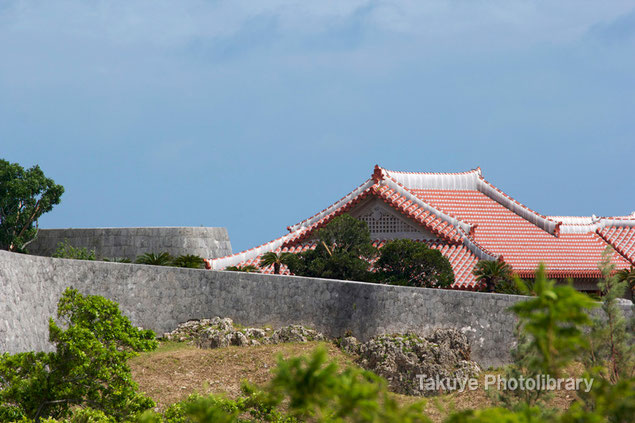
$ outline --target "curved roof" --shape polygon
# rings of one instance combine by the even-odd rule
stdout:
[[[452,262],[457,282],[454,287],[473,289],[475,283],[472,271],[477,261],[503,259],[523,277],[531,277],[540,262],[546,262],[550,277],[596,278],[601,276],[597,266],[603,252],[609,244],[616,249],[612,260],[618,269],[629,268],[635,261],[635,215],[612,217],[545,216],[520,203],[484,179],[480,168],[460,173],[421,173],[392,171],[376,166],[372,176],[358,187],[328,207],[313,216],[287,228],[289,233],[268,243],[234,255],[208,261],[211,269],[220,269],[241,263],[254,264],[261,255],[268,251],[281,251],[310,248],[310,236],[335,217],[352,209],[369,196],[377,197],[417,224],[439,237],[433,244]],[[383,245],[381,240],[376,240],[377,245]]]

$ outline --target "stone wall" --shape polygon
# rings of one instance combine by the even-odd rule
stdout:
[[[55,314],[57,301],[66,286],[73,286],[83,293],[102,295],[118,302],[123,312],[137,325],[154,330],[160,334],[174,329],[178,323],[193,319],[217,316],[229,317],[244,325],[271,325],[275,327],[295,323],[313,327],[331,336],[340,336],[349,331],[363,341],[377,334],[411,331],[424,335],[433,328],[456,328],[466,333],[471,341],[474,359],[484,366],[499,365],[507,361],[513,344],[514,318],[506,309],[523,297],[462,291],[414,288],[298,277],[187,269],[114,263],[70,260],[24,255],[0,251],[0,351],[12,352],[49,349],[47,319]]]
[[[232,254],[230,240],[226,229],[219,227],[149,227],[147,228],[125,228],[41,229],[36,240],[29,244],[27,248],[30,254],[45,256],[52,256],[56,249],[59,242],[67,240],[72,247],[85,248],[95,251],[98,258],[107,258],[124,257],[133,260],[139,255],[146,253],[155,253],[167,251],[174,256],[192,254],[207,258],[216,258]]]

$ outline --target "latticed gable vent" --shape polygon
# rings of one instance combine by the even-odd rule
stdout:
[[[367,223],[371,233],[396,233],[411,232],[415,233],[418,232],[416,229],[399,219],[393,215],[385,213],[380,210],[372,210],[360,216],[360,219]]]
[[[366,222],[368,226],[373,239],[393,239],[397,238],[426,239],[435,238],[432,234],[409,223],[399,216],[380,205],[376,204],[364,209],[355,217]]]

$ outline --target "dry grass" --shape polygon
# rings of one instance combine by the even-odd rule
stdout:
[[[219,349],[202,349],[184,344],[170,343],[162,344],[157,351],[142,354],[132,359],[130,363],[134,379],[139,385],[140,390],[156,401],[160,409],[184,399],[189,395],[196,392],[203,394],[211,393],[224,394],[231,398],[235,398],[241,393],[240,388],[243,379],[262,386],[271,379],[271,369],[276,366],[278,355],[286,358],[302,355],[308,355],[319,346],[326,348],[330,359],[336,361],[340,366],[351,365],[353,360],[331,343],[321,342],[303,343],[294,343],[245,347],[230,347]]]
[[[231,398],[236,398],[241,394],[240,387],[243,380],[260,385],[266,384],[271,378],[271,369],[275,367],[279,355],[285,358],[301,355],[307,355],[320,346],[326,348],[330,359],[336,361],[340,367],[354,365],[353,357],[346,354],[329,342],[310,342],[303,344],[294,343],[245,347],[231,347],[219,349],[202,349],[182,343],[162,343],[158,350],[150,353],[144,353],[132,359],[130,363],[134,380],[139,384],[140,390],[156,401],[160,410],[185,398],[195,392],[203,394],[211,393],[226,395]],[[426,406],[426,414],[435,422],[441,421],[452,411],[483,408],[493,405],[488,393],[483,389],[485,374],[497,374],[501,371],[490,371],[482,373],[478,390],[451,393],[428,399]],[[557,392],[550,405],[562,409],[567,408],[574,399],[574,394],[567,392]],[[423,398],[395,395],[398,401],[405,405],[421,400]],[[572,373],[578,373],[577,369],[572,369]]]

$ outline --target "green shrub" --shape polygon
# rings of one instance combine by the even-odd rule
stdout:
[[[616,383],[621,379],[635,376],[635,344],[632,331],[628,329],[628,324],[621,309],[616,301],[623,296],[629,287],[629,283],[626,278],[622,278],[620,273],[615,273],[615,267],[611,262],[611,258],[614,252],[610,246],[605,252],[599,266],[604,278],[597,284],[602,294],[602,313],[595,317],[593,321],[593,328],[590,335],[591,346],[587,359],[588,370],[599,367],[606,370],[603,376],[612,383]]]
[[[236,266],[229,266],[224,269],[224,270],[229,271],[233,271],[251,273],[259,273],[259,269],[256,266],[252,265],[238,265]]]
[[[199,256],[195,255],[182,255],[173,259],[171,265],[176,267],[189,268],[200,269],[205,267],[205,263],[203,258]]]
[[[323,228],[317,232],[317,245],[315,249],[296,254],[287,258],[287,265],[292,273],[299,276],[315,277],[346,280],[368,281],[371,277],[369,261],[376,256],[377,250],[372,244],[367,224],[348,215],[344,214],[335,218]]]
[[[588,347],[588,337],[584,335],[583,328],[591,325],[591,320],[586,311],[598,306],[595,302],[586,295],[575,290],[571,284],[556,284],[556,280],[547,280],[545,267],[541,264],[536,273],[534,288],[535,296],[525,301],[516,304],[510,308],[518,318],[523,332],[529,337],[530,359],[526,364],[544,373],[557,377],[563,368],[567,365],[576,357],[581,357],[581,353]],[[521,280],[516,281],[522,285]]]
[[[96,260],[95,250],[89,250],[86,248],[73,247],[67,239],[58,243],[57,247],[52,257],[59,258],[71,259],[84,260]]]
[[[454,273],[450,262],[438,250],[429,248],[425,243],[406,239],[401,239],[388,242],[380,249],[380,255],[374,266],[376,270],[376,279],[388,284],[422,287],[447,287],[454,283]]]
[[[586,295],[577,291],[570,285],[556,284],[555,280],[548,279],[545,267],[541,264],[537,270],[532,289],[535,296],[514,305],[510,308],[519,320],[516,331],[517,345],[511,352],[513,365],[506,367],[504,376],[506,379],[533,378],[543,374],[558,377],[565,367],[575,359],[580,358],[588,345],[588,339],[583,330],[592,324],[587,312],[597,304]],[[529,406],[542,405],[541,409],[544,415],[553,412],[544,407],[545,401],[551,397],[551,392],[540,390],[504,390],[494,396],[509,409],[522,410]],[[515,276],[515,282],[521,291],[527,293],[529,289],[525,285],[523,281]]]
[[[6,421],[22,418],[38,420],[45,417],[64,418],[69,416],[73,406],[90,406],[95,412],[85,412],[83,421],[93,421],[99,412],[120,421],[153,406],[153,401],[136,392],[137,385],[132,379],[127,360],[138,352],[155,349],[157,345],[153,331],[140,330],[132,326],[128,318],[122,315],[116,303],[99,296],[84,296],[69,287],[58,302],[57,320],[60,326],[51,318],[49,322],[49,338],[55,347],[55,352],[30,352],[11,355],[7,353],[0,356],[0,416]]]
[[[477,263],[473,272],[476,278],[476,280],[485,285],[485,290],[489,292],[499,292],[500,287],[511,289],[515,289],[515,284],[512,283],[512,270],[510,266],[503,261],[496,260],[496,261],[482,260]]]
[[[146,253],[136,258],[135,263],[140,264],[152,265],[163,266],[170,266],[173,261],[173,257],[167,252],[163,252],[161,253]]]
[[[102,260],[106,262],[121,263],[129,263],[133,262],[128,258],[122,257],[115,257],[113,258],[105,258]]]

